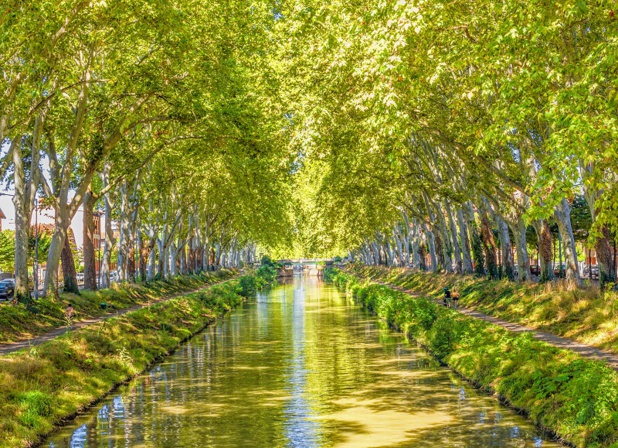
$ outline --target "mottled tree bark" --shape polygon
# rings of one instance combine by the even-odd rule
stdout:
[[[526,226],[523,218],[519,217],[516,223],[511,223],[510,227],[513,234],[517,255],[518,281],[522,282],[530,280],[531,276],[530,269],[530,263],[527,249]]]
[[[79,289],[77,281],[77,275],[74,262],[74,258],[71,249],[68,234],[65,238],[61,252],[62,270],[63,270],[64,286],[63,290],[70,293],[79,294]]]
[[[577,255],[575,241],[571,221],[571,208],[566,199],[563,199],[554,211],[554,218],[558,226],[562,240],[565,257],[566,271],[566,278],[580,284],[581,280],[579,273]]]
[[[95,228],[94,221],[94,207],[96,199],[90,188],[84,197],[83,206],[83,247],[84,269],[84,289],[89,290],[97,290],[96,265],[96,250],[94,246],[94,232]]]
[[[470,244],[468,236],[468,230],[467,226],[462,209],[459,209],[457,213],[461,242],[463,270],[463,273],[467,274],[471,274],[473,272],[473,268],[471,256],[470,251]]]
[[[474,271],[476,275],[482,276],[486,275],[485,262],[485,258],[483,246],[480,233],[474,216],[474,210],[471,202],[468,202],[464,209],[471,237],[472,252],[474,257]]]
[[[508,227],[506,223],[503,219],[496,215],[496,222],[498,226],[498,234],[500,239],[502,250],[502,266],[503,272],[506,277],[511,280],[515,279],[514,267],[514,263],[511,248],[511,241]]]
[[[487,272],[490,278],[498,278],[497,257],[497,250],[495,241],[490,222],[485,211],[481,215],[481,239],[483,246],[487,268]]]
[[[452,209],[448,201],[445,201],[445,208],[448,220],[449,227],[450,231],[451,240],[451,244],[455,260],[455,269],[457,273],[463,273],[463,264],[460,245],[458,239],[458,234],[457,229],[453,215]]]
[[[611,247],[610,240],[610,230],[606,225],[601,228],[601,235],[597,240],[595,244],[595,250],[597,254],[600,287],[604,287],[608,283],[616,283],[616,273],[614,269],[614,258]]]
[[[552,236],[548,225],[545,220],[535,220],[532,224],[537,234],[539,251],[540,282],[552,281],[555,277],[551,263],[553,257]]]

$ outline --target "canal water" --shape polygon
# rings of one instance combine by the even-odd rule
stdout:
[[[311,277],[295,277],[238,309],[185,344],[171,356],[115,393],[45,442],[43,446],[59,448],[106,447],[497,447],[550,447],[558,445],[542,437],[530,422],[472,387],[447,369],[440,366],[421,349],[406,342],[402,335],[387,328],[368,313],[347,301],[335,288]]]

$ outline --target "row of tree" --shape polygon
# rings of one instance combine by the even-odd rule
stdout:
[[[28,297],[29,245],[33,212],[38,205],[54,210],[55,224],[46,262],[45,294],[56,294],[57,277],[62,259],[65,289],[76,290],[76,275],[66,232],[80,207],[84,213],[84,256],[86,288],[96,288],[94,214],[102,210],[106,218],[102,285],[108,285],[112,251],[118,254],[119,279],[150,278],[206,269],[209,263],[231,265],[253,261],[258,243],[265,247],[276,245],[286,232],[289,161],[287,149],[280,142],[284,115],[277,109],[277,79],[267,70],[259,70],[265,57],[273,15],[270,5],[228,2],[121,0],[117,1],[73,0],[58,2],[8,0],[0,20],[0,141],[2,145],[0,175],[14,192],[15,220],[15,272],[17,296]]]
[[[327,2],[299,0],[281,4],[280,36],[287,36],[279,47],[285,93],[291,100],[290,116],[296,124],[291,144],[302,153],[306,172],[314,173],[312,196],[322,213],[311,213],[316,208],[307,202],[302,208],[305,216],[314,221],[313,227],[329,230],[310,237],[314,250],[332,248],[356,250],[366,262],[375,262],[385,243],[397,249],[400,258],[419,264],[418,254],[428,250],[433,268],[440,266],[447,271],[472,272],[474,266],[490,273],[495,271],[497,247],[517,249],[515,263],[509,250],[500,251],[507,274],[511,277],[516,263],[519,280],[530,279],[529,226],[535,230],[543,279],[553,278],[550,221],[557,225],[565,259],[567,278],[580,282],[571,212],[577,196],[585,198],[591,220],[588,245],[596,249],[602,282],[616,282],[611,236],[618,228],[617,78],[615,73],[618,31],[613,1],[522,2],[517,0],[464,2],[444,2],[439,0]]]
[[[400,260],[429,254],[430,267],[469,273],[473,266],[491,274],[495,263],[524,281],[530,277],[529,230],[534,228],[544,280],[553,277],[551,224],[557,226],[568,278],[579,281],[572,209],[576,197],[584,197],[590,219],[588,244],[596,249],[602,282],[615,281],[611,237],[618,227],[617,78],[615,74],[618,34],[611,0],[532,3],[513,0],[466,3],[435,0],[392,1],[292,0],[269,2],[173,0],[159,3],[146,0],[35,2],[8,1],[0,26],[0,139],[2,143],[0,175],[13,190],[16,213],[15,262],[18,295],[27,295],[30,221],[38,198],[55,212],[55,227],[47,257],[45,293],[54,293],[61,259],[67,288],[75,287],[67,229],[80,207],[84,209],[84,262],[87,287],[94,287],[93,214],[104,210],[107,226],[103,269],[105,285],[114,251],[121,279],[146,278],[204,269],[210,264],[251,261],[258,246],[294,248],[299,255],[326,255],[351,250],[374,262],[387,247],[398,247]]]

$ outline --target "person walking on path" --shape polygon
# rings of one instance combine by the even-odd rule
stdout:
[[[444,291],[444,306],[448,308],[449,306],[450,308],[451,296],[451,292],[449,288],[445,286]]]
[[[456,310],[458,307],[458,305],[460,297],[460,293],[456,290],[454,290],[451,295],[454,307]]]

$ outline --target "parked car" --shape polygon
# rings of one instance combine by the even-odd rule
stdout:
[[[79,283],[83,283],[84,281],[84,273],[77,273],[76,278],[77,278],[77,282]]]
[[[585,266],[583,270],[583,277],[586,278],[598,279],[599,277],[599,272],[598,265],[593,265],[591,266]]]
[[[530,270],[531,274],[536,275],[540,275],[540,266],[538,265],[530,265]]]
[[[15,284],[14,279],[7,279],[0,281],[0,300],[9,300],[13,298],[14,294]]]
[[[554,275],[559,278],[564,278],[566,275],[566,264],[564,263],[561,265],[555,265],[554,268]]]

